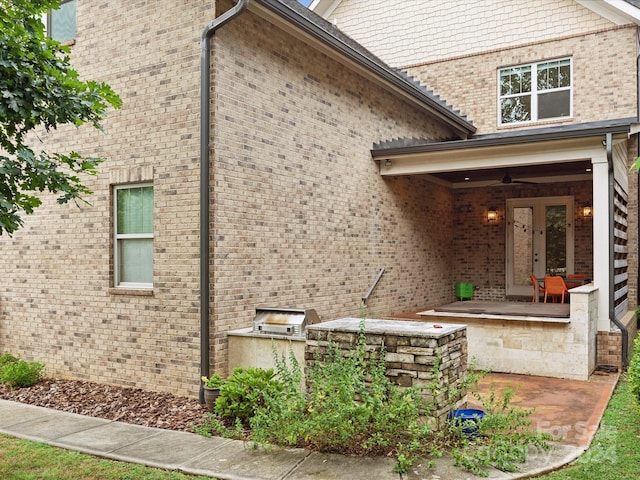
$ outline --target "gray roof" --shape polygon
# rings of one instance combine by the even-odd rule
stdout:
[[[426,88],[405,72],[391,67],[332,24],[295,0],[252,0],[275,13],[306,33],[311,35],[350,60],[355,62],[386,82],[390,83],[448,121],[453,126],[465,135],[477,131],[472,123],[444,100]]]
[[[640,8],[640,0],[625,0],[626,2],[627,3],[637,8]]]
[[[626,133],[630,131],[630,126],[639,120],[634,117],[626,118],[539,128],[515,131],[511,131],[472,136],[465,140],[435,141],[426,139],[410,138],[393,139],[375,144],[371,152],[374,158],[395,155],[441,151],[527,143],[574,138],[581,138],[606,134]]]

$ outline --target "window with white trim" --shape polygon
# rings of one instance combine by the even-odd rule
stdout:
[[[154,194],[152,184],[119,185],[114,188],[114,230],[115,234],[114,245],[115,286],[126,288],[153,288],[153,244],[154,232],[153,225],[154,221],[153,212]]]
[[[510,124],[568,117],[572,117],[572,66],[570,58],[562,59],[500,69],[498,73],[499,103],[499,124],[503,125]]]
[[[58,9],[50,11],[46,18],[47,35],[51,38],[59,42],[68,42],[76,38],[76,0],[62,0]]]

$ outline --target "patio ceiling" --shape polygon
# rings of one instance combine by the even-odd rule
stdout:
[[[437,142],[430,142],[412,139],[386,142],[375,145],[371,152],[373,159],[379,161],[380,175],[385,176],[428,174],[434,182],[445,184],[451,188],[464,188],[490,186],[506,186],[519,185],[515,180],[536,183],[543,183],[588,180],[592,178],[592,164],[606,162],[605,138],[607,133],[613,134],[613,144],[628,140],[631,123],[626,118],[622,120],[506,133],[480,136],[466,140]],[[506,175],[514,181],[510,184],[500,183]]]

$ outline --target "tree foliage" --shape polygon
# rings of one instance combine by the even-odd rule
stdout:
[[[38,192],[58,193],[57,203],[81,200],[92,192],[81,183],[80,174],[96,175],[100,159],[82,156],[76,152],[49,152],[32,146],[37,132],[54,130],[65,124],[81,125],[87,123],[101,130],[100,122],[109,107],[120,108],[121,100],[109,85],[100,82],[80,80],[78,72],[70,66],[69,48],[47,37],[42,19],[44,14],[59,7],[60,0],[0,0],[0,235],[5,232],[10,235],[23,225],[22,214],[31,214],[41,203]]]

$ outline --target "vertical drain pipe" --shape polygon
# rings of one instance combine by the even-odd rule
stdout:
[[[628,356],[628,331],[625,325],[621,321],[616,318],[615,307],[615,256],[614,252],[615,234],[614,230],[615,226],[614,184],[615,180],[614,175],[612,147],[612,133],[606,133],[606,154],[608,166],[608,197],[609,233],[609,319],[620,329],[622,338],[622,366],[623,368],[629,365]]]
[[[201,376],[209,376],[210,357],[209,352],[210,347],[209,302],[209,292],[210,288],[209,275],[209,217],[210,213],[209,204],[209,167],[210,157],[209,153],[210,133],[210,40],[218,29],[243,12],[247,6],[250,0],[238,0],[237,4],[229,10],[209,23],[202,32],[201,40],[200,115],[200,364]],[[204,404],[204,392],[203,383],[200,382],[199,401]]]

